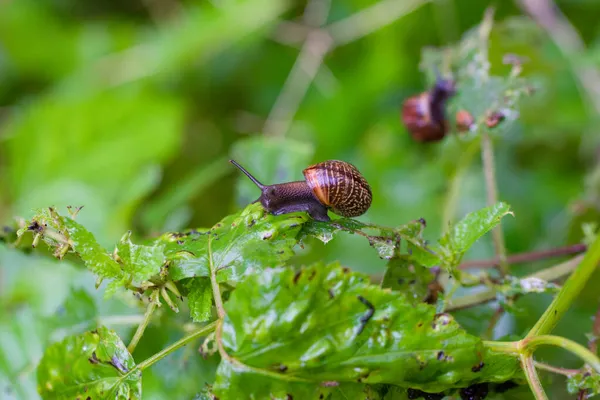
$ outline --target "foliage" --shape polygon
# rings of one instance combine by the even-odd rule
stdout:
[[[9,399],[62,398],[142,398],[215,398],[438,399],[447,394],[453,398],[546,398],[535,370],[567,375],[566,381],[541,379],[551,399],[596,393],[600,366],[592,340],[588,351],[580,343],[586,330],[600,336],[588,317],[597,311],[597,291],[585,282],[597,280],[600,182],[596,157],[598,104],[594,75],[598,60],[596,4],[559,2],[553,25],[526,16],[528,1],[495,3],[497,12],[485,11],[488,2],[367,1],[294,3],[269,0],[245,0],[233,2],[164,1],[92,2],[22,0],[0,3],[0,220],[0,286],[0,397]],[[374,202],[367,214],[357,220],[333,216],[331,223],[312,221],[303,213],[273,216],[252,202],[259,196],[256,187],[225,161],[235,158],[266,184],[302,179],[303,167],[325,159],[343,159],[356,164],[371,184]],[[450,131],[440,143],[426,145],[413,142],[397,117],[402,101],[431,86],[436,72],[456,80],[457,90],[446,110]],[[587,253],[547,268],[536,250],[568,243],[586,243]],[[456,130],[456,112],[469,111],[475,120],[466,133]],[[550,345],[570,352],[572,357],[547,349]],[[556,32],[574,32],[568,42]],[[558,30],[571,21],[576,29]]]

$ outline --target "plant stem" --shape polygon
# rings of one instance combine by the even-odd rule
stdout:
[[[158,291],[154,291],[150,297],[150,302],[148,305],[142,321],[139,325],[127,349],[128,349],[129,353],[133,353],[147,326],[153,313],[156,308],[158,301],[157,297]]]
[[[136,370],[144,371],[144,370],[176,350],[182,347],[192,341],[198,338],[206,335],[211,332],[215,330],[217,324],[217,320],[192,333],[186,336],[145,360],[140,363],[134,368],[128,372],[127,376]]]
[[[577,373],[581,372],[580,370],[576,369],[568,369],[554,366],[540,362],[534,361],[534,364],[537,369],[542,370],[543,370],[557,374],[563,375],[568,377]]]
[[[211,245],[212,241],[212,237],[209,233],[208,244],[208,255],[210,267],[210,277],[213,294],[215,304],[217,311],[218,317],[221,321],[225,317],[225,313],[224,308],[221,297],[220,291],[219,284],[216,278],[216,269],[213,262],[212,252]]]
[[[476,138],[463,152],[451,176],[448,177],[449,185],[444,202],[443,216],[442,221],[442,235],[446,234],[454,221],[456,209],[460,194],[460,183],[465,172],[471,164],[472,160],[479,150],[479,138]]]
[[[481,152],[486,186],[487,198],[487,205],[492,206],[498,202],[497,185],[495,175],[495,171],[493,147],[492,140],[487,131],[483,130],[481,137]],[[506,275],[509,271],[509,267],[507,261],[503,230],[501,224],[498,224],[492,232],[495,251],[498,262],[502,275]]]
[[[536,370],[534,366],[533,359],[531,355],[521,355],[521,361],[522,367],[525,373],[526,378],[533,393],[536,399],[537,400],[548,400],[548,398],[544,391],[543,387],[540,381]]]
[[[593,243],[589,248],[582,261],[574,272],[565,283],[561,290],[541,317],[530,331],[527,336],[529,338],[550,333],[568,309],[574,300],[581,292],[595,270],[600,260],[600,235],[598,235]]]
[[[584,346],[569,339],[562,337],[551,335],[540,335],[533,337],[523,339],[520,343],[520,348],[527,353],[531,353],[538,347],[544,345],[551,345],[560,347],[576,355],[584,361],[588,365],[594,369],[598,373],[600,373],[600,359]]]
[[[544,259],[585,252],[588,247],[584,244],[576,244],[557,248],[538,251],[520,253],[508,256],[507,259],[508,264],[525,263]],[[473,260],[464,262],[459,265],[458,269],[483,268],[489,268],[499,266],[499,260],[495,257],[494,259],[484,260]]]
[[[583,256],[577,256],[575,258],[529,275],[523,278],[537,278],[549,281],[554,281],[572,272],[577,266],[583,258]],[[472,307],[495,299],[497,291],[496,287],[492,287],[474,294],[461,297],[455,300],[450,300],[447,310],[449,311],[462,309]]]

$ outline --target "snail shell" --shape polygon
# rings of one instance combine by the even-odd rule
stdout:
[[[304,175],[307,183],[314,195],[322,204],[331,209],[336,214],[346,217],[354,217],[364,214],[370,206],[372,201],[372,193],[369,185],[366,180],[361,174],[356,167],[349,163],[337,160],[329,160],[310,166],[302,171]]]
[[[403,103],[401,115],[403,123],[412,136],[416,141],[423,142],[437,141],[442,139],[449,130],[449,124],[446,118],[445,113],[446,102],[455,92],[454,82],[451,80],[444,80],[439,77],[433,88],[426,92],[410,97]]]

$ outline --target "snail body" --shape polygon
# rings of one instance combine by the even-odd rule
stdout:
[[[407,129],[415,140],[421,142],[437,141],[442,139],[449,130],[449,125],[445,113],[446,103],[448,99],[454,95],[455,91],[454,81],[445,79],[438,78],[432,90],[410,97],[403,103],[402,110],[402,120]]]
[[[347,217],[352,217],[364,214],[370,206],[372,199],[372,192],[366,180],[353,165],[343,161],[335,160],[326,161],[310,166],[302,171],[306,181],[298,181],[269,185],[264,185],[234,160],[229,161],[243,172],[261,191],[261,196],[255,201],[261,203],[267,212],[277,215],[301,211],[307,212],[314,219],[318,221],[329,221],[330,219],[326,212],[330,209],[336,214]]]

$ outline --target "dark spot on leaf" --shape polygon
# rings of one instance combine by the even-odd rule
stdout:
[[[262,239],[263,240],[267,240],[271,238],[272,236],[272,232],[267,232],[263,234]]]
[[[335,381],[323,381],[321,384],[321,386],[326,387],[335,387],[339,386],[339,382]]]
[[[288,393],[286,396],[286,400],[293,400],[293,396],[292,395]]]
[[[417,325],[418,329],[419,328],[423,326],[423,322],[419,322]]]
[[[232,223],[231,226],[234,227],[237,225],[234,223]]]
[[[324,397],[325,396],[321,393],[319,397],[320,400],[322,400]]]
[[[441,361],[442,360],[444,359],[444,353],[443,351],[439,351],[437,355],[437,360]]]
[[[299,270],[294,276],[293,281],[294,284],[298,284],[297,283],[301,276],[303,272],[303,270]]]
[[[179,240],[178,239],[177,244],[182,245],[185,243],[183,240]]]
[[[461,389],[459,393],[462,400],[482,400],[486,398],[489,391],[488,387],[488,383],[479,383],[466,388]]]
[[[480,371],[485,366],[484,362],[481,362],[477,365],[472,367],[472,372],[476,373]]]
[[[412,389],[408,388],[407,393],[408,399],[412,399],[410,400],[422,398],[426,400],[439,400],[443,399],[445,395],[444,396],[443,392],[437,393],[427,393],[417,389]]]
[[[343,267],[342,270],[343,273],[349,273],[350,271],[351,270],[347,267]]]
[[[311,273],[311,274],[308,279],[309,281],[313,279],[316,275],[317,272],[314,268]]]
[[[414,279],[410,281],[409,280],[409,285],[414,285],[416,282],[416,280]]]
[[[356,335],[360,335],[366,326],[368,322],[372,317],[375,311],[375,309],[373,305],[368,300],[363,297],[359,295],[358,297],[357,295],[358,300],[365,305],[368,309],[363,316],[361,316],[359,320],[360,322]]]
[[[92,400],[90,396],[89,396],[85,398],[87,399],[85,400]]]
[[[280,364],[278,368],[280,372],[286,372],[288,368],[286,365],[282,364]]]
[[[584,378],[590,377],[591,375],[591,373],[589,372],[585,372],[583,375]]]
[[[403,278],[399,278],[397,281],[397,282],[399,285],[403,285],[404,284],[404,280]]]
[[[419,218],[418,221],[419,223],[425,227],[426,227],[427,224],[425,219],[423,218]]]
[[[555,308],[554,313],[555,316],[557,314],[557,310]]]
[[[285,251],[284,250],[280,250],[276,252],[278,253],[277,254],[281,255],[285,253]]]
[[[256,220],[251,220],[248,224],[248,226],[249,228],[255,225],[256,224]]]
[[[88,358],[88,360],[90,363],[95,365],[99,363],[99,359],[98,359],[96,354],[94,351],[91,356],[91,357]]]
[[[497,384],[494,390],[498,393],[503,393],[511,389],[518,387],[519,385],[513,381],[510,381],[510,380],[505,382]]]
[[[328,292],[330,299],[333,299],[335,296],[333,289],[330,288],[328,291]]]

